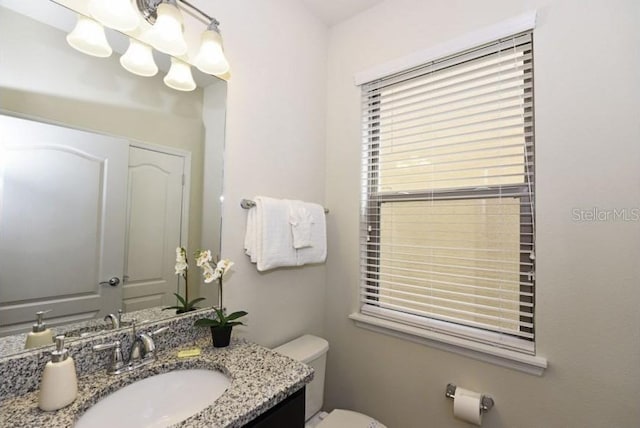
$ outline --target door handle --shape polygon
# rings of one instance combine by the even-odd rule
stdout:
[[[113,287],[115,287],[119,285],[120,283],[120,279],[117,277],[112,277],[110,280],[101,282],[100,281],[99,285],[109,285]]]

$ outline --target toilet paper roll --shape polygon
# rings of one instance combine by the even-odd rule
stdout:
[[[454,416],[465,421],[476,424],[476,425],[480,426],[482,422],[482,413],[480,409],[481,401],[481,394],[476,392],[457,387],[455,391],[454,400]]]

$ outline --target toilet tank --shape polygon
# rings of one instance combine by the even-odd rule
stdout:
[[[322,409],[324,388],[326,357],[329,346],[328,342],[324,339],[313,335],[305,335],[284,344],[274,349],[277,352],[304,363],[312,367],[315,371],[313,380],[306,387],[305,418],[306,421]]]

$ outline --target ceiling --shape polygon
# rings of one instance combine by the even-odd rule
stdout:
[[[375,5],[380,3],[385,0],[301,0],[313,14],[317,16],[330,27],[350,18],[367,9]]]

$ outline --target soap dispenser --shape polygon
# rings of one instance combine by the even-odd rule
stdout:
[[[70,357],[68,349],[64,348],[64,335],[60,335],[55,338],[56,351],[51,352],[51,360],[45,366],[42,376],[38,398],[38,404],[39,408],[45,411],[52,411],[60,409],[70,404],[76,399],[77,393],[77,377],[74,360]]]
[[[53,343],[53,338],[52,331],[47,327],[43,320],[43,314],[50,312],[50,310],[46,311],[40,311],[36,312],[36,324],[33,324],[32,331],[27,334],[27,338],[25,344],[25,349],[29,349],[41,346],[50,345]]]

